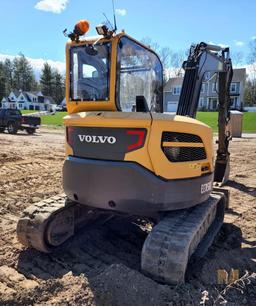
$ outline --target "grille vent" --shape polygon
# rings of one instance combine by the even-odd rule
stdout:
[[[197,135],[187,133],[167,132],[163,132],[162,137],[162,150],[169,161],[174,162],[180,162],[193,161],[202,160],[206,159],[206,152],[201,138]],[[181,143],[180,146],[175,144],[175,146],[164,144],[165,142]],[[201,144],[201,146],[189,146],[189,143]],[[186,142],[188,144],[186,147]]]

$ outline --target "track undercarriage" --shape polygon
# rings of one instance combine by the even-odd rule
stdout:
[[[213,192],[207,201],[190,209],[176,211],[165,213],[161,216],[145,240],[142,251],[141,260],[141,266],[143,271],[151,277],[159,281],[171,284],[177,284],[185,281],[185,274],[188,263],[191,257],[203,257],[223,223],[224,212],[227,202],[226,196],[220,192]],[[68,200],[65,195],[58,195],[34,204],[25,210],[17,225],[17,232],[18,240],[24,245],[46,253],[50,252],[62,244],[76,233],[78,229],[97,223],[103,223],[113,216],[113,212],[96,209]]]

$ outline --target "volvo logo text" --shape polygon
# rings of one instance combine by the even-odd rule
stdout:
[[[115,144],[116,142],[116,138],[112,136],[104,136],[86,135],[78,135],[80,142],[95,143],[104,144],[106,143],[111,144]]]

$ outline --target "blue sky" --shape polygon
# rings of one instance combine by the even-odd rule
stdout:
[[[248,45],[252,37],[256,37],[256,23],[255,19],[256,9],[256,0],[217,0],[213,1],[199,0],[159,0],[155,1],[137,0],[115,0],[115,6],[117,10],[117,21],[119,30],[125,29],[127,33],[140,40],[144,37],[149,37],[162,46],[169,46],[172,50],[187,49],[192,42],[203,41],[229,45],[233,51],[248,52]],[[88,35],[95,35],[95,25],[104,21],[103,12],[112,20],[112,7],[111,0],[100,0],[96,1],[80,0],[0,0],[0,35],[1,39],[0,54],[17,55],[20,51],[30,58],[37,58],[50,59],[54,61],[64,61],[64,50],[66,39],[62,33],[64,28],[72,30],[75,23],[80,19],[90,20],[91,28]]]

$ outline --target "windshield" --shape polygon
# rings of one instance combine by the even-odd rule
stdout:
[[[128,38],[129,37],[123,37],[119,40],[118,49],[118,57],[117,74],[120,76],[116,79],[119,83],[118,92],[119,103],[121,110],[128,112],[133,111],[135,106],[137,96],[144,96],[150,110],[157,112],[161,111],[162,103],[162,66],[159,59],[154,53]]]
[[[87,45],[76,47],[71,48],[70,55],[70,96],[71,100],[92,101],[104,101],[109,100],[109,86],[110,64],[110,43],[102,43],[104,44],[91,45]]]

